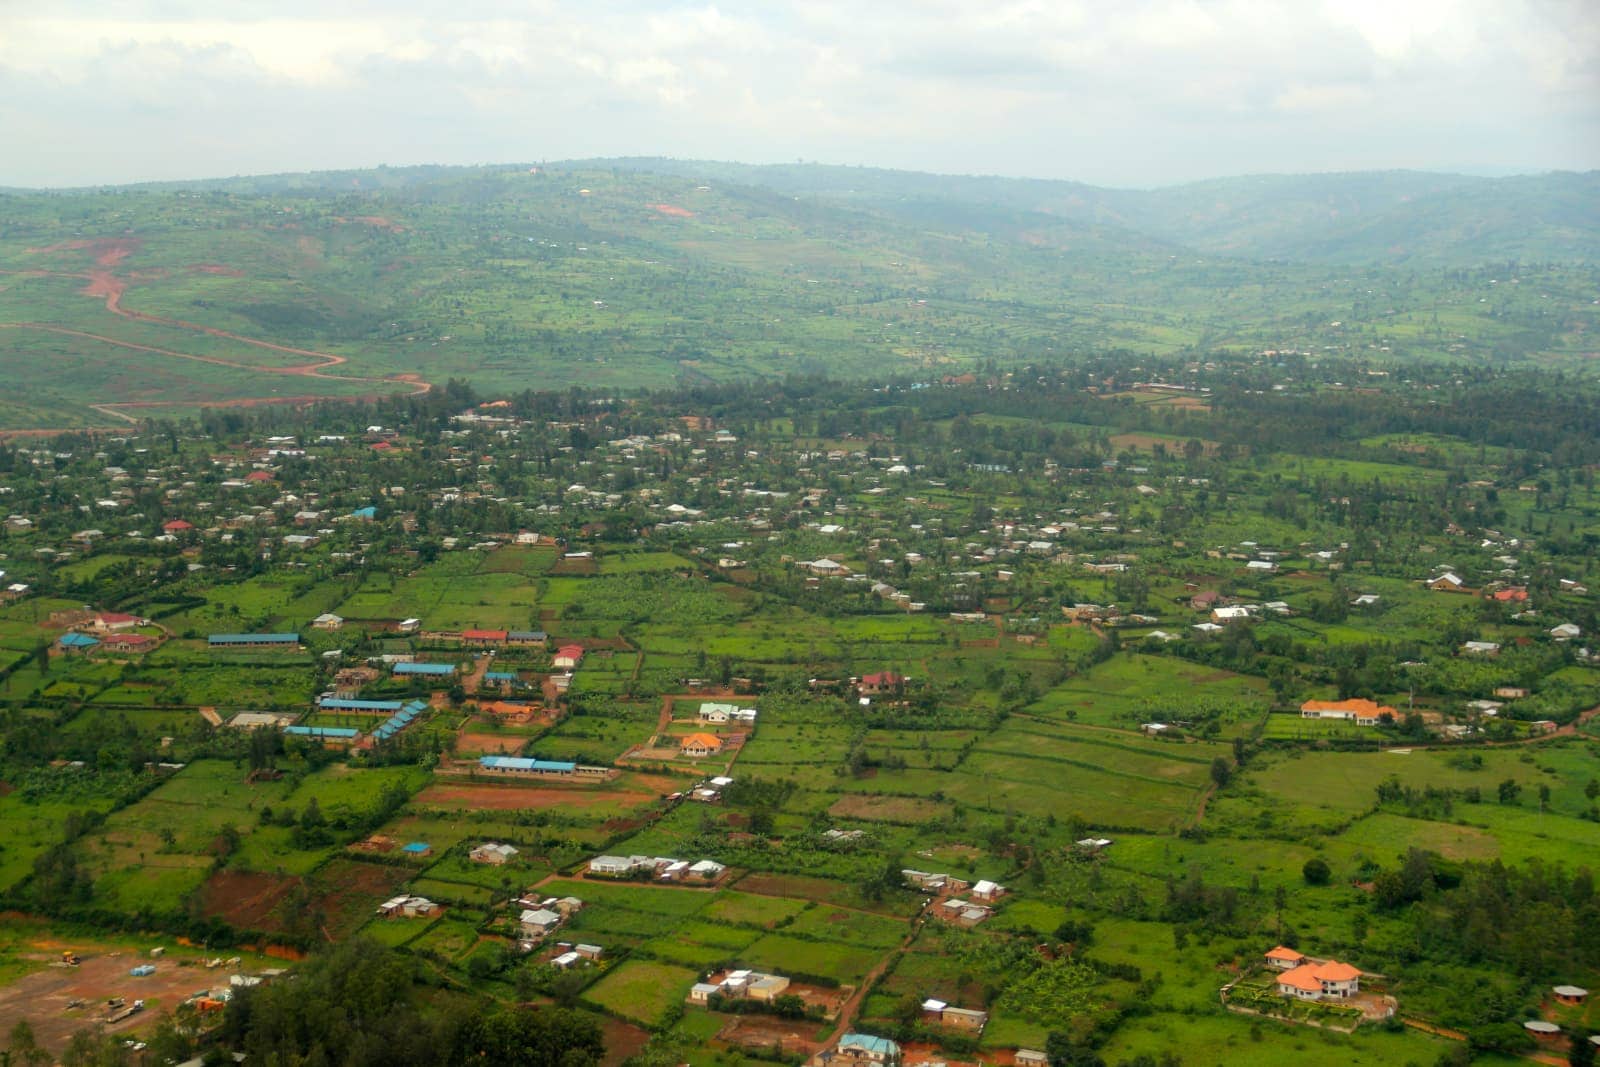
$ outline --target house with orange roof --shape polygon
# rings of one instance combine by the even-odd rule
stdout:
[[[1359,726],[1377,726],[1384,714],[1395,720],[1401,716],[1393,707],[1378,704],[1370,699],[1359,698],[1341,701],[1309,700],[1301,705],[1301,715],[1303,719],[1328,719],[1349,721]]]
[[[1362,972],[1351,965],[1334,960],[1318,961],[1309,960],[1279,975],[1276,982],[1278,994],[1303,1000],[1344,999],[1359,993],[1359,980]]]
[[[1279,970],[1290,970],[1299,966],[1305,962],[1306,957],[1296,950],[1281,945],[1275,947],[1267,952],[1264,957],[1267,965]]]
[[[694,733],[685,737],[681,742],[680,749],[683,755],[693,758],[699,758],[716,754],[720,751],[723,746],[722,740],[715,736],[707,733]]]

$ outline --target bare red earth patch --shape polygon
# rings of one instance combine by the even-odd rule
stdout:
[[[694,218],[693,212],[679,206],[663,203],[647,205],[653,210],[663,215],[682,218]]]

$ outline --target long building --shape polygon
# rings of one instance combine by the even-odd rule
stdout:
[[[214,649],[223,648],[299,648],[300,638],[297,633],[220,633],[208,635],[208,647]]]

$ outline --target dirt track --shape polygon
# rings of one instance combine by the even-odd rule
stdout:
[[[92,332],[38,322],[0,322],[0,328],[29,329],[88,339],[138,352],[196,361],[255,373],[343,382],[369,382],[411,388],[413,395],[429,392],[433,385],[414,374],[378,377],[326,373],[329,369],[349,362],[345,356],[282,345],[187,321],[126,309],[121,302],[132,281],[111,271],[138,250],[141,243],[134,239],[102,239],[72,241],[28,251],[42,255],[65,251],[92,251],[97,269],[84,272],[36,270],[4,272],[15,276],[69,278],[86,282],[82,295],[103,298],[105,310],[127,320],[198,332],[216,338],[284,354],[307,357],[309,362],[280,367],[263,367],[224,358],[135,343]],[[326,400],[370,400],[388,396],[397,389],[353,396],[312,393],[293,397],[244,398],[202,403],[207,407],[248,407],[266,404],[305,403]],[[125,401],[90,404],[96,411],[133,424],[139,421],[124,410],[175,406],[171,401]],[[232,269],[218,264],[201,264],[194,268],[205,273],[233,273]]]

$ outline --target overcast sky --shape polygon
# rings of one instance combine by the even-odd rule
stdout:
[[[394,164],[523,162],[600,155],[663,155],[758,162],[817,161],[952,172],[1067,178],[1112,185],[1149,186],[1242,173],[1414,168],[1501,173],[1600,168],[1600,0],[811,0],[723,3],[503,0],[0,0],[0,185],[67,185]]]

